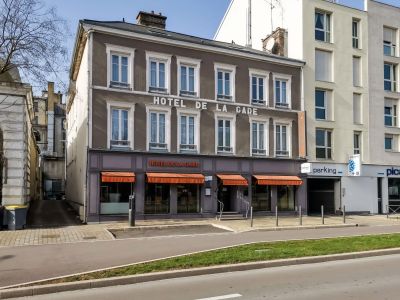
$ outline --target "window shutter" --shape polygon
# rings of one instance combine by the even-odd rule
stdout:
[[[332,54],[330,52],[318,50],[315,50],[315,76],[316,80],[325,81],[332,81],[331,59]]]

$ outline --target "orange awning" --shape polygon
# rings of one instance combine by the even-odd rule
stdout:
[[[234,186],[248,186],[248,182],[247,181],[244,177],[240,175],[222,174],[217,174],[217,177],[221,180],[223,185]]]
[[[298,186],[302,184],[303,182],[299,177],[295,176],[279,176],[259,175],[254,175],[255,179],[256,178],[258,186],[259,185],[281,185]]]
[[[125,182],[130,183],[134,183],[135,181],[135,174],[131,172],[101,172],[101,181],[104,182],[117,182],[121,183]]]
[[[204,184],[205,179],[204,175],[200,174],[188,174],[166,173],[146,173],[147,177],[147,182],[150,183],[154,183],[175,184]]]

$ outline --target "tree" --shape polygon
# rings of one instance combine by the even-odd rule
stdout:
[[[62,84],[62,77],[61,72],[67,71],[67,51],[66,42],[68,33],[68,29],[66,21],[60,18],[57,14],[54,8],[46,8],[40,0],[0,0],[0,76],[15,67],[18,69],[24,79],[29,81],[32,85],[42,86],[48,81],[49,77],[55,78],[58,83]]]

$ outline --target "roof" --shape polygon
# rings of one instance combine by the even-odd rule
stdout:
[[[92,25],[97,26],[140,34],[148,35],[154,37],[164,38],[182,42],[186,42],[203,46],[208,46],[218,48],[221,50],[228,50],[239,51],[244,55],[249,54],[261,56],[265,57],[265,59],[271,58],[277,60],[281,60],[285,63],[305,64],[305,62],[300,60],[284,57],[247,47],[232,43],[227,43],[194,36],[156,28],[152,27],[119,21],[100,21],[86,19],[80,20],[80,24]]]

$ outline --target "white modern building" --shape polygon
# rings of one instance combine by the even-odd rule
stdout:
[[[282,0],[250,1],[232,0],[230,5],[215,35],[215,39],[243,45],[306,61],[303,73],[303,95],[304,107],[307,113],[307,156],[310,163],[308,182],[308,212],[319,212],[321,204],[329,212],[337,212],[345,205],[347,211],[357,212],[366,211],[373,213],[384,212],[390,198],[399,198],[400,181],[388,179],[388,175],[399,177],[400,153],[400,129],[397,121],[399,93],[398,77],[400,9],[395,7],[368,0],[364,0],[364,11],[342,5],[335,1],[319,0]],[[349,173],[349,156],[359,153],[361,161],[360,174]]]

